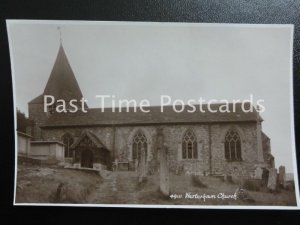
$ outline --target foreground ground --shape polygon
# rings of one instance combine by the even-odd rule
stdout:
[[[100,176],[94,173],[90,173],[82,171],[77,171],[55,167],[50,167],[27,165],[18,166],[16,194],[16,203],[21,203],[82,203],[86,202],[86,197],[99,186],[102,180]],[[58,189],[62,189],[60,191],[60,199],[58,199]],[[61,186],[61,188],[57,187]]]
[[[56,167],[44,167],[28,165],[21,165],[18,170],[16,203],[77,203],[100,204],[149,204],[192,205],[291,205],[296,205],[296,201],[294,191],[281,190],[280,192],[272,193],[265,191],[262,192],[248,191],[249,198],[245,200],[233,197],[238,188],[238,184],[229,184],[217,178],[209,177],[202,177],[201,182],[205,185],[200,185],[194,182],[190,176],[182,176],[171,175],[170,179],[171,183],[171,197],[164,197],[159,191],[159,175],[148,176],[147,181],[142,184],[138,185],[137,173],[124,171],[104,173],[101,176],[92,172],[67,169]]]

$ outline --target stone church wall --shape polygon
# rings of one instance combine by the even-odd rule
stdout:
[[[241,123],[237,125],[228,124],[224,125],[217,124],[211,126],[211,133],[212,165],[212,173],[223,173],[225,172],[230,174],[234,172],[238,173],[244,176],[250,176],[250,174],[254,169],[254,165],[258,162],[257,143],[256,128],[256,123]],[[240,162],[236,161],[232,162],[225,160],[224,142],[226,133],[231,127],[237,130],[241,139],[241,149],[242,161]]]
[[[164,132],[165,141],[169,148],[169,156],[168,158],[171,169],[176,170],[176,167],[182,165],[185,171],[207,171],[209,167],[209,158],[208,137],[208,132],[207,125],[174,125],[170,126],[164,127],[163,134]],[[196,136],[198,159],[182,159],[182,140],[185,133],[188,129],[192,130]]]
[[[46,113],[43,112],[43,104],[33,104],[29,103],[29,119],[34,120],[34,125],[32,134],[34,138],[32,139],[37,140],[41,140],[42,136],[40,127],[38,126],[43,125],[48,118]]]
[[[244,175],[250,175],[258,156],[257,151],[256,123],[240,123],[238,124],[213,124],[209,125],[205,124],[197,125],[173,125],[163,126],[164,141],[168,148],[168,160],[170,169],[175,171],[178,166],[183,166],[185,171],[207,173],[221,173],[234,171]],[[124,126],[115,128],[115,142],[114,139],[114,128],[110,127],[69,128],[53,129],[47,129],[43,130],[43,139],[60,141],[62,136],[66,133],[70,133],[75,139],[78,138],[83,130],[88,130],[96,135],[103,144],[110,150],[114,149],[113,156],[120,161],[126,160],[131,161],[132,143],[132,139],[139,129],[144,133],[147,139],[148,152],[147,157],[147,161],[155,159],[157,154],[156,139],[158,126]],[[228,162],[225,160],[224,147],[224,143],[226,132],[231,128],[236,129],[240,135],[242,152],[242,162]],[[198,159],[182,159],[182,140],[184,133],[189,129],[194,131],[197,141]],[[211,168],[209,163],[210,161],[210,142],[211,144]],[[209,136],[209,128],[211,132],[211,136]]]

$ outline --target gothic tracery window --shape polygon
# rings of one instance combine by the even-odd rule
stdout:
[[[133,137],[132,155],[132,160],[140,160],[141,156],[141,151],[143,147],[147,155],[147,139],[145,135],[140,131]]]
[[[226,133],[225,140],[225,159],[229,161],[238,161],[242,160],[241,153],[241,142],[239,134],[235,130],[231,129]]]
[[[73,155],[73,153],[71,149],[71,145],[73,144],[74,140],[72,136],[70,135],[72,134],[67,133],[63,135],[62,138],[62,142],[64,143],[65,147],[65,157],[72,157]]]
[[[198,157],[197,146],[197,142],[196,137],[193,131],[192,130],[188,130],[183,137],[182,144],[182,159],[197,159]]]

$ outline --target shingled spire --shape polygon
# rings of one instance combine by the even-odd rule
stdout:
[[[67,101],[74,99],[80,100],[83,97],[80,89],[74,74],[70,65],[63,47],[61,43],[59,49],[59,50],[53,67],[49,78],[46,87],[45,87],[43,95],[51,95],[55,97],[57,99],[63,99]]]
[[[54,96],[55,100],[62,99],[66,101],[67,105],[70,100],[76,99],[78,101],[73,103],[80,108],[82,103],[80,101],[83,97],[80,89],[74,74],[70,65],[63,47],[61,42],[60,47],[53,67],[49,78],[43,93],[28,103],[29,108],[29,118],[34,119],[35,123],[32,134],[35,140],[40,140],[42,139],[40,126],[44,124],[49,119],[51,114],[44,112],[44,96],[49,95]],[[86,104],[85,102],[85,108],[88,108]]]

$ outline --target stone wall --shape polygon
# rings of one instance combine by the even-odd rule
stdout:
[[[21,132],[17,132],[17,138],[18,150],[18,154],[23,155],[28,155],[30,151],[30,146],[31,136],[30,136],[27,134]]]
[[[60,161],[64,161],[64,147],[63,143],[54,141],[33,141],[32,143],[31,141],[31,146],[29,154],[29,156],[45,158],[52,158]]]
[[[242,171],[251,170],[248,166],[254,164],[258,162],[257,141],[256,130],[257,128],[256,123],[241,123],[237,125],[230,125],[232,124],[224,125],[211,125],[211,133],[212,165],[212,172],[215,173],[226,171],[230,173],[235,170],[240,171],[239,173],[243,173]],[[239,134],[241,141],[241,148],[242,162],[229,162],[225,160],[225,153],[224,149],[225,137],[227,131],[232,128],[236,130]]]
[[[42,132],[40,128],[41,124],[42,126],[48,118],[49,114],[43,112],[43,104],[41,103],[29,103],[28,106],[29,115],[29,119],[33,120],[34,122],[33,131],[32,129],[33,140],[41,140],[42,138]]]
[[[132,140],[134,136],[139,130],[143,132],[147,139],[147,162],[157,158],[156,136],[158,127],[162,127],[162,131],[164,136],[164,141],[168,148],[168,157],[170,169],[174,169],[178,166],[183,165],[185,171],[193,171],[209,173],[221,173],[234,171],[246,175],[250,175],[254,170],[254,165],[259,162],[257,147],[257,123],[241,123],[237,124],[219,124],[179,125],[157,126],[136,126],[112,127],[102,127],[47,129],[43,131],[43,140],[60,141],[62,136],[66,133],[70,133],[76,140],[84,129],[94,133],[107,148],[113,151],[114,157],[121,161],[127,160],[130,162],[132,159]],[[232,128],[236,129],[241,137],[242,162],[226,162],[224,152],[224,143],[226,132]],[[188,129],[193,130],[197,139],[197,143],[198,159],[182,159],[182,140],[183,136]],[[209,129],[211,132],[211,137],[209,134]]]
[[[209,169],[209,146],[208,139],[209,141],[208,129],[208,125],[175,125],[171,126],[167,126],[163,128],[163,132],[166,145],[167,144],[169,152],[169,156],[168,158],[170,162],[169,165],[174,170],[178,165],[183,165],[185,170],[193,171],[197,170],[206,171]],[[198,159],[182,159],[182,139],[185,133],[188,129],[192,130],[196,137],[197,145]]]

